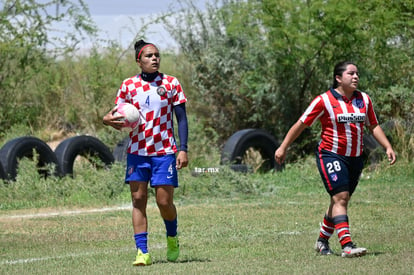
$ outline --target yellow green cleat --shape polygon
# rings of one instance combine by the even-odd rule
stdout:
[[[172,262],[176,261],[179,255],[179,243],[178,238],[176,235],[175,237],[167,236],[167,260]]]
[[[149,253],[143,253],[139,248],[137,251],[136,259],[133,263],[134,266],[142,266],[151,265],[152,263],[151,257]]]

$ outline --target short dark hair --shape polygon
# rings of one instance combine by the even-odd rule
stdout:
[[[136,41],[135,46],[134,44],[135,54],[135,61],[137,61],[139,57],[140,59],[140,54],[143,48],[148,45],[154,45],[152,46],[156,47],[153,43],[145,42],[145,41],[141,39],[141,40]]]
[[[348,61],[343,61],[338,63],[337,63],[334,68],[333,75],[333,81],[332,88],[334,88],[334,89],[338,87],[338,83],[336,80],[336,76],[342,76],[343,72],[347,70],[346,69],[348,65],[352,65],[357,66],[354,62]]]

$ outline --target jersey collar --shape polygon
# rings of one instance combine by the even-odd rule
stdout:
[[[142,73],[138,76],[145,81],[150,82],[154,80],[159,74],[159,72],[157,71],[153,73],[149,73],[141,72]]]
[[[338,98],[342,98],[342,95],[337,92],[334,88],[330,88],[330,91],[334,97],[338,99]],[[356,89],[353,93],[352,98],[357,97],[357,91]]]

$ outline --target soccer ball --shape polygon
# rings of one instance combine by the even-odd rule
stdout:
[[[113,116],[121,116],[125,117],[119,120],[124,121],[123,128],[129,128],[133,130],[139,125],[140,121],[140,113],[138,109],[132,104],[128,103],[121,103],[117,105],[117,109],[113,114]]]

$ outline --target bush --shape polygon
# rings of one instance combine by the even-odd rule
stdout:
[[[298,118],[315,96],[326,91],[332,82],[332,68],[338,61],[351,60],[359,65],[361,76],[361,89],[389,89],[396,85],[406,90],[405,97],[412,97],[412,92],[407,90],[413,85],[413,79],[411,75],[413,54],[412,48],[414,36],[409,27],[412,23],[413,10],[408,0],[397,4],[375,0],[365,1],[363,5],[355,6],[353,1],[345,1],[339,11],[335,2],[313,1],[311,5],[303,1],[228,1],[222,0],[208,6],[205,13],[190,5],[188,10],[174,22],[164,20],[166,27],[178,42],[182,52],[188,59],[192,66],[192,83],[197,101],[195,110],[198,116],[211,118],[204,121],[206,126],[215,130],[218,135],[218,142],[223,143],[232,133],[244,128],[260,128],[270,131],[277,139],[282,139],[289,128]],[[308,135],[302,135],[296,144],[295,153],[299,156],[307,155],[318,137],[311,128]],[[393,114],[393,118],[413,122],[412,116],[404,111]],[[400,103],[396,101],[385,103],[395,111],[399,108]],[[410,104],[403,108],[412,108]]]

